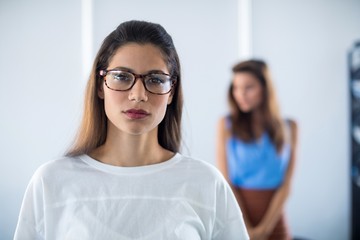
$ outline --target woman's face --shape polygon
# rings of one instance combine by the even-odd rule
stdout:
[[[257,109],[261,104],[263,100],[263,88],[260,82],[253,74],[245,72],[234,73],[233,83],[232,81],[233,87],[232,93],[237,104],[241,111],[246,112],[250,112]]]
[[[105,111],[108,121],[109,134],[117,131],[132,135],[139,135],[152,132],[156,133],[159,124],[165,116],[167,105],[171,103],[172,97],[171,92],[163,95],[158,95],[148,92],[143,85],[142,79],[138,78],[132,88],[126,91],[115,91],[108,88],[104,83],[98,93],[99,97],[104,99]],[[145,74],[153,72],[169,74],[169,70],[162,57],[160,49],[151,44],[145,44],[141,45],[133,43],[129,43],[119,48],[111,59],[107,70],[116,69],[127,71],[136,74]]]

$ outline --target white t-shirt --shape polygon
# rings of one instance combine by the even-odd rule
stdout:
[[[235,240],[249,239],[240,210],[231,189],[221,174],[214,166],[202,161],[183,156],[178,153],[168,161],[157,164],[138,167],[120,167],[104,164],[91,158],[87,155],[72,158],[68,157],[47,163],[40,167],[33,176],[26,191],[21,209],[14,240],[36,239],[61,240],[85,240],[89,239],[104,240],[128,240],[132,239],[143,240],[175,240],[180,239],[185,240],[202,239]]]

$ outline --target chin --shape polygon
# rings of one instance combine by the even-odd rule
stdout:
[[[137,136],[142,135],[147,133],[149,131],[147,131],[143,129],[128,129],[126,132],[130,135]]]
[[[130,135],[134,136],[138,136],[148,134],[153,134],[155,130],[157,129],[152,127],[148,127],[142,126],[144,127],[131,127],[127,129],[126,128],[126,132]]]
[[[247,113],[251,112],[253,109],[250,107],[246,106],[246,108],[244,105],[243,107],[239,107],[239,108],[242,112]]]

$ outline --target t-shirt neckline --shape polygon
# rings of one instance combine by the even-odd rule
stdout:
[[[173,157],[166,161],[154,164],[141,166],[131,167],[124,167],[107,164],[101,162],[92,158],[88,155],[87,154],[81,155],[79,157],[82,161],[88,165],[101,171],[119,175],[130,174],[145,174],[163,170],[175,164],[181,160],[181,156],[180,153],[176,153]]]

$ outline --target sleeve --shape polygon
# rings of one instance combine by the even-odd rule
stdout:
[[[216,210],[216,217],[214,225],[212,240],[225,240],[223,239],[232,240],[249,240],[249,237],[243,218],[240,208],[232,191],[225,179],[222,179],[217,193]]]
[[[42,179],[37,170],[37,173],[35,173],[26,189],[19,215],[18,221],[14,236],[14,240],[43,240],[44,227],[43,223],[44,218],[43,189]]]

